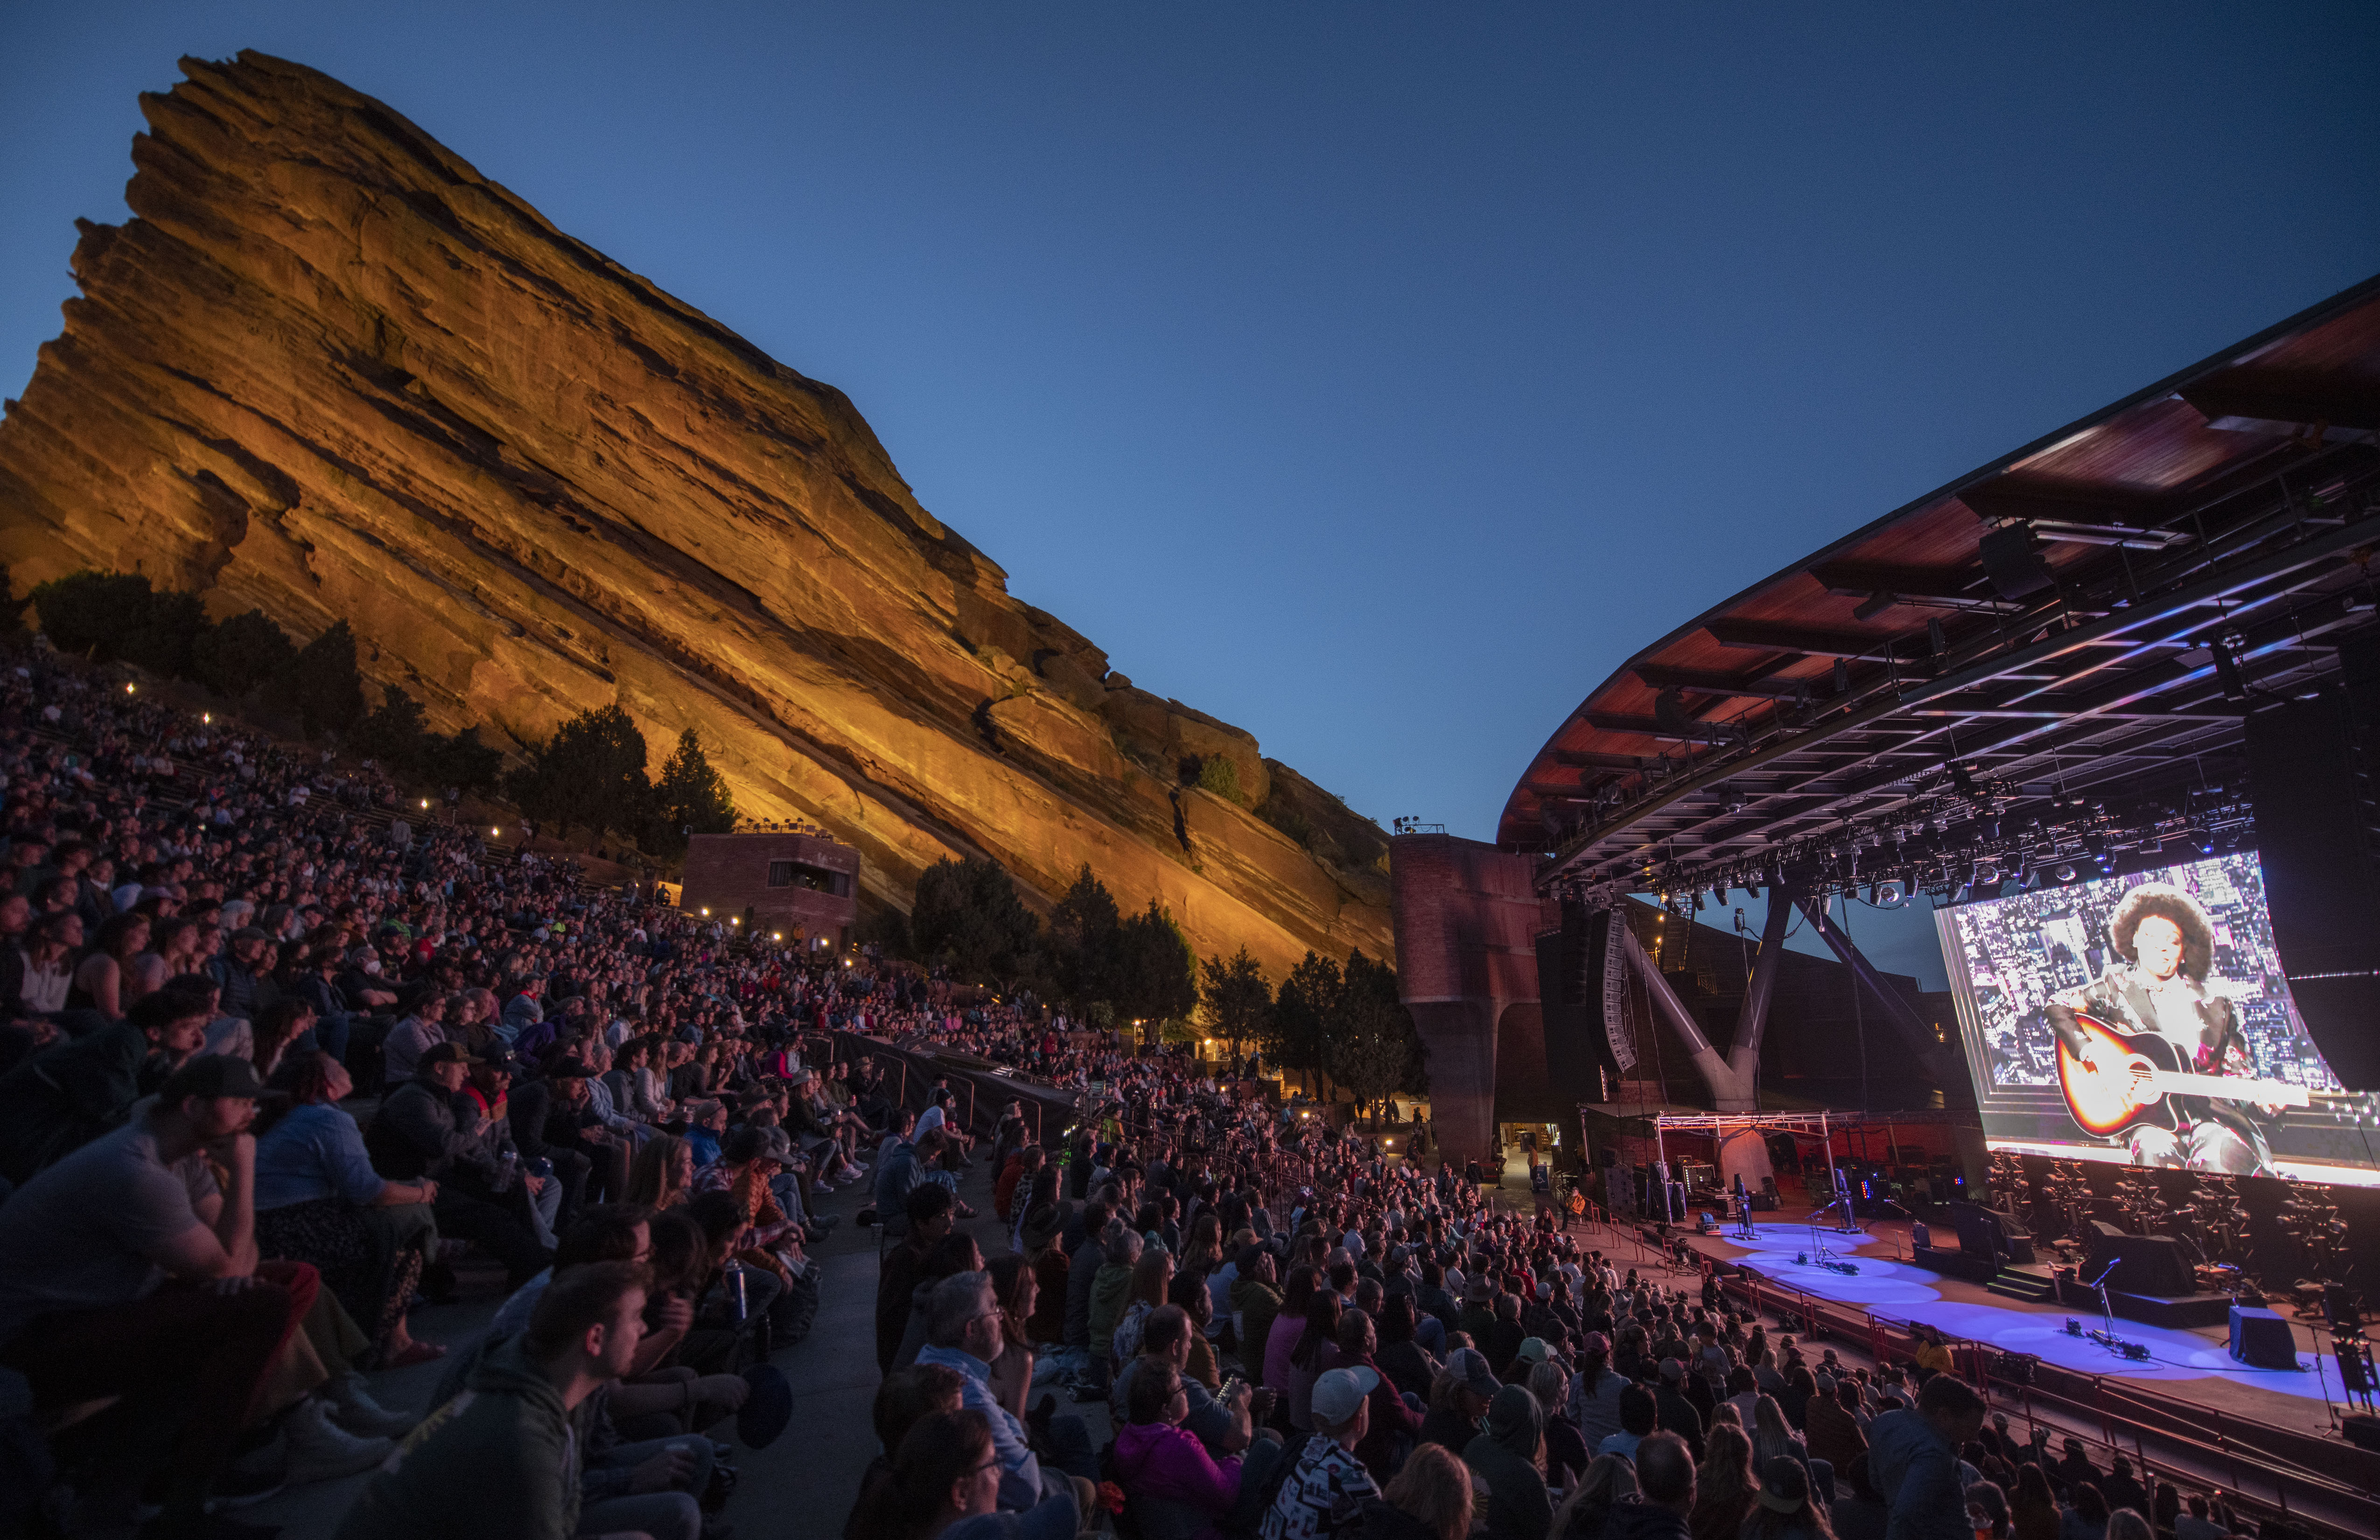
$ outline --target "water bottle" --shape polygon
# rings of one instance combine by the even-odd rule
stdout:
[[[516,1182],[519,1170],[519,1159],[516,1151],[507,1150],[500,1161],[496,1174],[492,1185],[493,1191],[500,1194],[508,1193]]]
[[[747,1314],[747,1304],[744,1264],[731,1259],[723,1266],[724,1285],[733,1321],[739,1325],[746,1321]]]

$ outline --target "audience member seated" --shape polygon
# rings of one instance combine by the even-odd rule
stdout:
[[[0,1207],[0,1364],[26,1376],[38,1411],[55,1414],[103,1397],[122,1400],[85,1428],[101,1448],[113,1429],[144,1428],[140,1449],[161,1457],[154,1491],[163,1511],[154,1533],[163,1535],[237,1534],[204,1511],[212,1486],[233,1453],[267,1364],[313,1302],[319,1284],[310,1267],[285,1267],[260,1275],[253,1220],[255,1144],[248,1130],[261,1086],[246,1061],[209,1055],[169,1076],[145,1113],[52,1164]],[[229,1172],[229,1186],[217,1185],[214,1162]]]
[[[424,1051],[416,1076],[395,1088],[375,1114],[366,1138],[375,1169],[386,1179],[415,1182],[430,1178],[435,1184],[432,1207],[441,1236],[468,1239],[481,1244],[507,1267],[507,1287],[515,1287],[551,1263],[551,1254],[534,1236],[525,1207],[526,1189],[508,1187],[474,1133],[457,1126],[454,1101],[477,1061],[458,1044],[443,1043]]]
[[[256,1237],[261,1255],[310,1264],[368,1337],[382,1366],[401,1366],[438,1357],[444,1350],[409,1338],[406,1304],[419,1279],[436,1232],[431,1210],[437,1184],[427,1177],[415,1183],[390,1182],[372,1169],[357,1122],[336,1105],[353,1091],[352,1081],[342,1064],[320,1050],[296,1062],[286,1079],[286,1092],[259,1122],[256,1156]]]

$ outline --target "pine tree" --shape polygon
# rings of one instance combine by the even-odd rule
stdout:
[[[1264,1039],[1273,1008],[1273,993],[1261,967],[1243,944],[1227,963],[1218,955],[1201,964],[1202,999],[1215,1034],[1228,1043],[1233,1060],[1240,1058],[1243,1043]]]
[[[1051,913],[1050,949],[1058,993],[1081,1014],[1095,1001],[1112,1001],[1116,999],[1119,940],[1123,919],[1112,897],[1086,862]]]
[[[675,747],[654,784],[650,814],[639,833],[638,844],[652,854],[670,856],[685,849],[688,833],[725,833],[734,831],[736,811],[725,779],[710,764],[695,728],[683,729]]]
[[[506,788],[525,815],[539,822],[551,822],[559,836],[574,826],[589,828],[600,836],[609,830],[632,828],[649,813],[651,791],[645,769],[649,752],[643,735],[617,703],[582,711],[561,725],[545,744],[531,750],[529,764],[507,778]]]
[[[282,674],[282,687],[299,714],[303,734],[310,740],[330,734],[344,734],[364,715],[365,705],[357,664],[354,637],[346,620],[341,619],[298,651]]]
[[[382,705],[359,721],[346,746],[354,753],[377,759],[389,768],[409,774],[419,774],[431,736],[422,709],[404,689],[392,685],[384,688]]]
[[[256,608],[207,629],[194,640],[191,661],[193,676],[212,692],[227,700],[239,700],[288,669],[298,649],[285,631]]]
[[[978,983],[1005,982],[1031,965],[1039,935],[1039,921],[1023,903],[1008,872],[988,859],[971,856],[962,861],[940,859],[920,875],[909,920],[915,948],[921,958],[947,963],[962,980]]]

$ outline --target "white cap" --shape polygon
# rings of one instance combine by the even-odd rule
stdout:
[[[1337,1429],[1350,1423],[1373,1389],[1379,1384],[1379,1376],[1373,1370],[1362,1367],[1330,1370],[1318,1377],[1312,1391],[1311,1411],[1314,1420]]]

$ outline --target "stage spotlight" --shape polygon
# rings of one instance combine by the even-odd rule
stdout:
[[[2000,874],[1993,862],[1985,860],[1976,862],[1973,875],[1973,886],[1979,887],[1996,886],[2000,881]]]
[[[2236,632],[2227,632],[2212,643],[2210,649],[2226,700],[2240,701],[2248,699],[2249,690],[2239,662],[2239,655],[2245,650],[2245,640]]]
[[[2070,864],[2061,863],[2055,868],[2054,875],[2057,880],[2062,883],[2072,882],[2076,875],[2075,869]]]
[[[1871,901],[1875,906],[1888,909],[1900,907],[1906,902],[1906,891],[1903,884],[1897,879],[1881,882],[1873,891]]]

